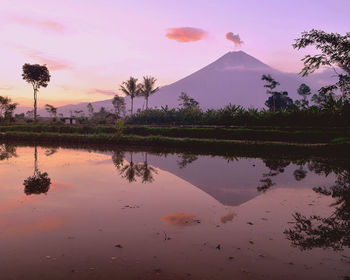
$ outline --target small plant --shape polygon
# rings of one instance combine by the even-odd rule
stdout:
[[[116,133],[118,137],[122,137],[124,135],[123,132],[124,134],[125,125],[124,121],[120,120],[122,119],[117,119],[116,123],[115,127],[116,125]]]

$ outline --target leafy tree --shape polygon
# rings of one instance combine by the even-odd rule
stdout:
[[[266,105],[271,109],[272,107],[273,111],[276,111],[276,100],[275,100],[280,92],[274,91],[275,88],[281,84],[274,79],[272,77],[269,73],[268,75],[263,74],[261,80],[262,80],[266,82],[267,83],[263,86],[266,88],[267,88],[266,93],[271,95],[271,101],[270,99],[269,104],[272,103],[272,105],[270,106]]]
[[[112,102],[116,116],[120,118],[123,115],[125,115],[125,98],[121,97],[117,95],[115,95],[112,101]]]
[[[309,46],[313,46],[322,53],[314,55],[307,55],[301,60],[304,62],[304,66],[301,72],[302,76],[306,76],[314,72],[322,66],[329,66],[333,68],[339,80],[334,84],[323,88],[323,91],[332,88],[333,90],[338,89],[342,92],[344,99],[350,99],[350,57],[349,53],[350,45],[350,31],[344,36],[337,33],[327,33],[321,30],[312,29],[310,32],[303,32],[301,37],[295,40],[293,47],[299,50]],[[339,73],[337,67],[339,67],[343,73]]]
[[[34,120],[36,123],[37,119],[37,94],[40,88],[41,87],[42,87],[46,88],[50,80],[50,76],[48,68],[44,65],[42,66],[38,64],[32,64],[34,65],[28,64],[27,63],[22,66],[23,72],[22,77],[24,80],[32,85],[34,92]]]
[[[199,102],[189,96],[187,93],[183,92],[182,92],[179,97],[178,101],[182,102],[178,105],[180,106],[184,109],[199,109]]]
[[[49,104],[46,104],[45,107],[45,109],[49,114],[52,118],[56,119],[57,115],[57,108]]]
[[[265,103],[265,104],[270,110],[273,109],[273,111],[285,109],[290,109],[292,108],[294,104],[292,99],[288,97],[288,92],[275,92],[272,96],[271,95]]]
[[[93,105],[90,103],[88,103],[87,107],[90,119],[93,115],[94,111]]]
[[[148,102],[149,96],[150,96],[155,93],[159,90],[159,86],[155,88],[156,79],[153,77],[145,76],[147,77],[143,77],[143,82],[140,86],[140,95],[144,97],[145,97],[146,103],[146,110],[148,110]]]
[[[6,97],[0,96],[0,119],[11,121],[13,113],[17,106],[17,103],[11,103],[12,101],[10,98]]]
[[[300,100],[296,100],[295,103],[298,108],[306,110],[309,106],[309,102],[307,99],[307,97],[311,94],[311,90],[309,86],[303,83],[303,84],[300,85],[297,92],[303,98]]]
[[[318,105],[320,109],[325,111],[332,112],[340,112],[342,109],[344,104],[343,99],[344,98],[338,98],[332,90],[333,86],[329,87],[324,87],[319,90],[319,94],[318,95],[316,94],[312,96],[312,101]]]
[[[139,96],[140,94],[140,85],[136,82],[139,80],[133,77],[131,77],[125,82],[123,82],[120,89],[125,95],[130,97],[131,99],[131,115],[133,115],[133,100],[134,98]]]

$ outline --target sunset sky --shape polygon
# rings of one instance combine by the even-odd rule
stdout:
[[[241,50],[282,71],[299,72],[301,65],[300,58],[309,51],[298,52],[291,47],[294,39],[300,36],[301,32],[314,28],[342,34],[349,31],[350,21],[350,0],[243,0],[220,0],[216,1],[184,0],[151,0],[145,1],[121,0],[0,0],[0,50],[1,54],[0,73],[0,95],[9,96],[23,106],[32,106],[32,89],[21,77],[23,63],[47,64],[52,76],[49,86],[39,92],[39,106],[49,103],[55,106],[71,103],[109,99],[118,91],[120,83],[132,75],[140,78],[144,75],[151,75],[156,77],[160,86],[168,84],[188,75],[213,61],[229,51]]]

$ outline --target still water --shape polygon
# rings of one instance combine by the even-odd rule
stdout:
[[[350,187],[349,162],[322,159],[290,161],[284,159],[230,158],[184,154],[158,154],[150,152],[112,151],[92,151],[81,149],[30,147],[19,147],[0,145],[0,279],[345,279],[350,273]]]

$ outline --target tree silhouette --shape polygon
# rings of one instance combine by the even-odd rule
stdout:
[[[32,85],[34,92],[34,120],[36,123],[37,119],[37,94],[40,87],[47,87],[49,81],[51,76],[50,76],[48,68],[44,65],[42,66],[38,64],[32,64],[34,65],[28,64],[27,63],[22,66],[23,72],[22,77],[24,80]]]
[[[33,176],[29,176],[26,180],[25,178],[23,185],[24,185],[24,191],[26,195],[46,193],[48,192],[51,184],[51,180],[46,172],[40,172],[38,168],[37,151],[37,146],[35,146],[34,153],[34,172]]]
[[[6,97],[0,96],[0,120],[7,120],[10,122],[12,118],[13,113],[16,108],[18,104],[16,103],[11,103],[12,101],[10,98]]]
[[[313,46],[322,53],[311,55],[307,55],[301,60],[304,62],[304,66],[300,73],[302,76],[306,76],[314,72],[322,66],[332,66],[339,80],[334,84],[321,88],[321,91],[328,92],[331,90],[339,89],[342,93],[344,98],[349,99],[350,97],[350,58],[349,54],[350,44],[350,32],[343,36],[337,33],[327,33],[321,30],[312,29],[310,32],[303,32],[301,37],[295,40],[293,47],[299,50],[309,46]],[[339,73],[335,67],[339,67],[343,72]]]
[[[303,83],[303,84],[300,85],[297,91],[298,93],[302,98],[301,100],[296,100],[295,103],[300,109],[307,109],[309,106],[309,102],[307,99],[307,97],[311,94],[311,90],[309,86]]]
[[[116,116],[119,118],[123,115],[125,115],[125,100],[124,98],[117,95],[115,95],[112,101],[112,102]]]
[[[159,86],[155,88],[156,79],[153,77],[145,76],[147,77],[143,77],[143,82],[140,87],[140,95],[144,97],[145,97],[146,103],[146,110],[148,110],[148,100],[151,95],[155,93],[159,90]]]
[[[120,88],[120,89],[123,93],[131,98],[131,115],[133,115],[133,100],[134,98],[139,96],[140,94],[140,85],[136,82],[139,80],[133,77],[131,77],[125,82],[123,82]]]
[[[276,106],[275,95],[280,92],[273,91],[276,87],[280,85],[280,83],[273,79],[271,75],[269,74],[267,75],[263,74],[261,80],[262,80],[266,82],[267,83],[263,86],[266,88],[267,88],[266,93],[271,95],[272,99],[272,106],[274,112],[276,110]]]

